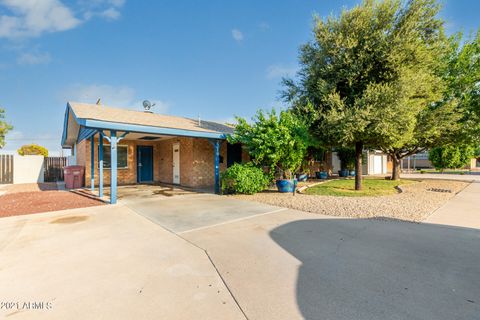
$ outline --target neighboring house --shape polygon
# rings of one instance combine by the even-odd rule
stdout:
[[[434,167],[430,161],[429,159],[429,155],[428,151],[424,151],[424,152],[419,153],[403,158],[402,161],[401,166],[402,170],[406,170],[427,169],[433,169]]]
[[[362,173],[365,175],[388,174],[392,172],[393,168],[393,163],[388,155],[385,154],[380,151],[364,151],[362,162]],[[317,159],[310,164],[309,169],[310,176],[314,176],[316,171],[327,171],[330,175],[334,174],[338,174],[342,166],[341,162],[336,151],[326,151],[323,159]]]
[[[380,151],[364,151],[363,155],[362,166],[362,174],[366,175],[387,174],[392,172],[393,168],[393,163],[388,155],[385,154]],[[341,162],[338,157],[336,151],[331,153],[327,153],[330,159],[327,159],[327,163],[331,164],[330,169],[335,175],[341,168]]]
[[[404,158],[402,162],[402,169],[405,170],[432,169],[434,169],[433,165],[429,159],[429,155],[428,151],[423,151],[425,152],[418,153],[408,157]],[[473,170],[480,170],[480,158],[472,158],[469,164],[468,164],[462,169]]]
[[[91,104],[69,102],[66,107],[62,141],[62,147],[72,149],[75,164],[84,166],[86,185],[99,185],[99,196],[103,196],[103,185],[111,185],[111,203],[116,203],[117,184],[126,184],[160,182],[198,188],[212,187],[219,193],[219,174],[234,162],[240,162],[248,157],[239,145],[232,145],[226,142],[226,135],[233,132],[233,127],[218,123],[152,113],[147,111],[136,111]],[[98,165],[102,162],[103,166]]]

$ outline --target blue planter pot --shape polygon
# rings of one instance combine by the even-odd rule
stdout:
[[[349,175],[349,170],[345,169],[340,170],[338,172],[340,177],[348,177]]]
[[[276,183],[277,188],[279,192],[284,193],[290,192],[294,192],[295,186],[295,181],[293,180],[289,180],[284,179],[280,180],[277,180]]]
[[[301,174],[297,175],[297,180],[300,181],[307,181],[308,177],[308,175],[306,174]]]
[[[355,170],[350,170],[349,173],[350,176],[355,176]]]
[[[328,173],[324,171],[320,171],[322,172],[316,172],[318,173],[317,176],[318,179],[327,179],[328,177]]]

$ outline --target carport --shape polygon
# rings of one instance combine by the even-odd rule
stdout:
[[[98,197],[103,197],[105,184],[110,184],[110,203],[115,204],[117,200],[117,185],[124,184],[162,182],[185,186],[202,188],[212,186],[217,194],[219,190],[219,180],[220,170],[226,169],[227,146],[226,135],[234,131],[232,127],[218,123],[157,114],[149,112],[136,111],[91,104],[69,102],[66,107],[62,140],[62,147],[72,149],[75,163],[85,166],[86,177],[93,193],[96,184],[98,188]],[[231,156],[239,157],[237,152]]]

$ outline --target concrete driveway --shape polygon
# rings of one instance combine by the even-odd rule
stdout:
[[[248,201],[244,201],[212,194],[193,194],[191,195],[185,195],[168,198],[140,199],[131,200],[125,203],[131,210],[173,232],[180,233],[228,223],[259,215],[286,210],[285,209],[263,204]]]
[[[436,225],[374,220],[335,218],[288,210],[206,229],[182,233],[183,237],[206,250],[241,307],[249,319],[347,319],[351,320],[418,319],[426,320],[477,319],[480,311],[480,230]]]
[[[126,207],[117,205],[77,209],[61,212],[4,218],[0,218],[0,318],[17,319],[234,319],[245,319],[205,252],[153,223],[139,216]]]
[[[471,220],[480,204],[480,190],[475,186],[468,189],[468,210],[463,206],[454,206],[439,213],[442,222],[423,224],[362,219],[343,219],[280,208],[211,195],[184,195],[129,202],[121,205],[70,210],[62,212],[0,219],[0,302],[49,302],[50,309],[0,309],[0,314],[18,318],[78,319],[91,318],[116,319],[358,319],[372,320],[379,319],[477,319],[480,312],[480,229],[442,225],[450,211],[458,217],[466,212]]]

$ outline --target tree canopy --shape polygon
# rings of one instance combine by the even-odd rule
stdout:
[[[438,18],[439,6],[435,0],[413,0],[406,2],[395,0],[376,1],[368,0],[350,10],[343,10],[339,17],[331,16],[324,20],[316,18],[314,30],[314,40],[301,47],[300,59],[301,69],[297,80],[285,79],[283,97],[290,102],[297,115],[309,120],[310,129],[320,141],[332,146],[356,146],[356,189],[361,189],[361,156],[363,148],[380,149],[392,154],[400,150],[405,152],[413,142],[414,148],[431,138],[427,133],[438,134],[439,128],[456,121],[452,104],[434,104],[441,99],[446,85],[442,73],[448,53],[448,40],[444,34],[442,20]],[[433,121],[440,116],[439,126]]]

